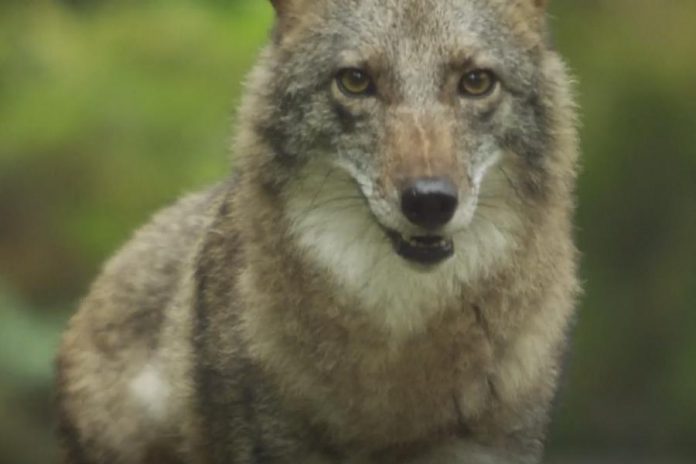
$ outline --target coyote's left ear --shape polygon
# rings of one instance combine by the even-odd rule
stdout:
[[[277,32],[281,33],[286,32],[297,19],[314,0],[270,0],[276,13],[277,27]]]
[[[546,11],[547,11],[550,0],[524,0],[525,6],[529,12],[530,6],[533,11],[530,13],[538,27],[544,28],[546,16]]]
[[[545,14],[550,1],[551,0],[526,0],[527,4],[531,3],[537,14],[541,14],[541,15]]]
[[[283,14],[288,6],[288,5],[293,0],[270,0],[274,8],[279,16]]]

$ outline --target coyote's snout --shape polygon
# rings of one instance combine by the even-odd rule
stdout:
[[[423,264],[435,264],[454,255],[454,246],[451,235],[445,229],[457,213],[461,198],[467,198],[470,194],[465,161],[459,159],[453,132],[453,125],[449,119],[453,114],[436,116],[431,113],[401,110],[388,115],[381,150],[384,157],[377,182],[381,187],[380,192],[402,215],[408,223],[396,228],[387,228],[387,232],[398,254],[408,260]]]
[[[398,253],[405,258],[422,263],[434,263],[451,256],[453,252],[453,244],[450,238],[437,234],[438,230],[448,223],[455,214],[458,203],[458,192],[456,187],[448,177],[423,177],[413,179],[406,183],[406,187],[401,191],[401,208],[404,215],[410,222],[428,231],[428,235],[415,236],[410,240],[405,240],[401,235],[394,231],[390,234]]]

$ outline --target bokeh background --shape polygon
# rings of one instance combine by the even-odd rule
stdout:
[[[178,196],[223,177],[229,171],[229,144],[242,81],[269,30],[273,13],[264,0],[13,0],[0,0],[0,464],[30,464],[54,462],[55,452],[51,383],[53,354],[62,328],[103,261],[154,211]],[[577,237],[583,254],[582,273],[586,289],[564,384],[555,410],[548,461],[555,463],[638,463],[696,462],[696,3],[692,0],[552,0],[554,38],[577,76],[583,123],[584,168],[579,187]]]

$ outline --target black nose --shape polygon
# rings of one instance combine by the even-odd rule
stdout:
[[[456,187],[448,178],[422,178],[411,182],[401,193],[401,206],[403,214],[414,224],[427,229],[436,229],[443,226],[449,222],[455,214],[458,204],[458,193]]]

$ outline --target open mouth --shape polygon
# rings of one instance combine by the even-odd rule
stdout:
[[[422,265],[435,265],[453,256],[454,252],[454,244],[451,238],[447,238],[440,236],[416,236],[407,238],[395,231],[388,230],[387,234],[391,240],[397,254],[407,260]]]

